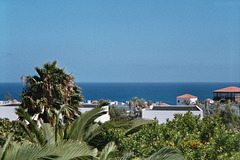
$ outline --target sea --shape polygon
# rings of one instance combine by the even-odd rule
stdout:
[[[138,83],[133,82],[129,83],[104,83],[96,83],[98,82],[90,83],[84,83],[78,82],[77,86],[81,87],[81,93],[84,98],[86,103],[89,100],[96,100],[103,99],[113,101],[125,102],[130,100],[132,97],[136,97],[145,99],[146,101],[150,100],[154,102],[161,102],[166,103],[172,105],[176,105],[176,97],[180,95],[186,94],[190,94],[198,97],[199,101],[204,100],[208,98],[213,98],[213,90],[215,90],[227,87],[232,86],[240,87],[240,82],[227,82],[221,83],[223,82],[212,83],[214,82],[208,83],[204,82],[204,83],[178,83],[171,82],[147,83],[148,82],[142,83]],[[14,99],[21,100],[20,94],[22,93],[23,89],[23,85],[20,83],[0,83],[0,100],[4,100],[6,96],[9,92]]]

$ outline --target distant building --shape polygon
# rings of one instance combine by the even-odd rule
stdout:
[[[218,101],[224,101],[228,100],[235,101],[240,101],[240,88],[238,87],[228,87],[226,88],[221,89],[217,90],[214,90],[213,92],[213,96],[214,96],[213,100]]]
[[[12,100],[14,101],[0,101],[0,118],[7,118],[11,121],[19,119],[18,118],[18,117],[15,112],[17,111],[15,109],[19,107],[20,103],[16,100]]]
[[[14,112],[16,112],[15,109],[19,107],[20,103],[16,101],[9,103],[4,103],[1,101],[4,104],[0,104],[0,118],[8,118],[11,122],[12,120],[16,120],[18,119],[18,115]],[[105,114],[96,119],[96,122],[100,121],[100,122],[104,123],[106,121],[110,120],[109,109],[108,111],[108,106],[103,106],[103,108],[106,112],[107,110],[107,114]],[[92,109],[98,105],[99,104],[93,104],[83,103],[81,107],[78,107],[81,112],[84,113],[84,112],[92,110]]]
[[[204,100],[211,104],[215,102],[211,99],[209,98],[208,98]]]
[[[159,106],[168,106],[170,105],[166,103],[163,103],[159,104]]]
[[[106,112],[108,113],[101,116],[94,121],[98,122],[99,121],[103,123],[110,120],[109,109],[109,107],[107,106],[103,106],[104,111],[108,111]],[[96,107],[98,104],[93,104],[83,103],[81,108],[80,106],[79,109],[81,112],[82,113],[89,111]]]
[[[176,104],[179,105],[185,105],[184,102],[184,100],[189,100],[190,102],[190,104],[195,104],[198,99],[197,97],[189,94],[183,94],[185,95],[178,96],[176,99]]]
[[[174,119],[174,115],[177,114],[184,114],[190,111],[194,114],[192,115],[200,115],[201,118],[203,118],[203,113],[202,109],[195,105],[188,105],[190,106],[182,105],[170,105],[168,106],[153,106],[153,108],[151,109],[143,109],[142,112],[142,118],[147,119],[154,119],[155,117],[157,118],[159,123],[165,123],[167,119],[172,120]]]

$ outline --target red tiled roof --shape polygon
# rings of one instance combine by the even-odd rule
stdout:
[[[214,101],[212,99],[208,98],[205,100],[210,101]]]
[[[197,98],[197,97],[189,94],[185,94],[183,95],[176,97],[178,98]]]
[[[240,88],[238,87],[229,87],[221,89],[217,90],[212,91],[214,92],[240,92]]]
[[[95,104],[99,102],[96,100],[94,100],[94,102],[93,100],[91,104]]]
[[[161,104],[159,105],[161,106],[169,106],[169,104],[163,103]]]
[[[19,102],[15,99],[11,101],[13,102],[11,103],[17,103]]]

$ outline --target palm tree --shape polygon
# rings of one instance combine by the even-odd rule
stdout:
[[[132,97],[132,100],[135,107],[137,107],[137,105],[138,97]]]
[[[26,143],[17,143],[13,145],[9,145],[9,143],[11,138],[10,136],[7,142],[6,142],[4,146],[1,150],[1,160],[35,160],[44,159],[49,160],[56,159],[60,160],[81,159],[93,159],[97,154],[97,149],[94,149],[86,144],[86,143],[78,141],[72,141],[60,142],[56,145],[57,144],[47,144],[43,146],[36,144]]]
[[[42,146],[35,144],[26,143],[20,144],[22,143],[17,143],[13,145],[10,145],[11,134],[8,139],[2,148],[0,148],[0,159],[3,160],[10,160],[8,159],[15,160],[37,160],[42,159],[51,160],[56,159],[60,160],[85,159],[101,160],[116,159],[127,160],[131,158],[132,154],[125,154],[121,157],[116,157],[117,147],[114,142],[111,142],[106,145],[100,153],[97,149],[94,149],[85,143],[77,141],[69,141],[58,143],[57,145],[53,144],[49,144]],[[134,158],[137,160],[182,160],[184,159],[179,150],[172,148],[164,147],[155,153],[151,156],[147,158]]]
[[[75,85],[74,77],[70,74],[65,73],[63,68],[57,68],[57,60],[52,63],[48,63],[44,64],[43,68],[35,67],[35,69],[38,75],[31,76],[27,76],[25,82],[25,87],[23,93],[21,94],[22,100],[20,107],[26,110],[31,117],[36,120],[42,119],[44,123],[50,123],[53,125],[56,119],[57,114],[62,105],[65,106],[63,111],[61,112],[62,116],[62,122],[65,123],[68,121],[72,121],[77,118],[80,113],[77,107],[83,99],[80,95],[80,88]],[[24,117],[18,117],[21,119]]]
[[[238,102],[235,102],[235,104],[238,108],[238,113],[240,116],[240,101],[236,101]]]
[[[209,104],[208,100],[204,100],[204,107],[203,112],[204,110],[205,115],[209,115],[209,113],[208,108]]]
[[[210,111],[209,109],[210,114],[214,115],[219,113],[220,111],[221,104],[220,101],[216,101],[218,102],[215,102],[211,104],[209,104],[209,105]]]
[[[149,107],[154,103],[150,100],[147,101],[147,106]]]
[[[133,101],[131,100],[127,102],[128,108],[129,106],[129,111],[131,111],[131,108],[133,104]]]
[[[70,124],[66,124],[65,126],[59,126],[60,122],[59,117],[59,115],[65,110],[63,105],[60,110],[56,116],[57,117],[53,127],[48,123],[44,123],[42,120],[41,127],[40,129],[35,122],[31,119],[30,115],[21,108],[17,108],[16,110],[16,114],[24,118],[28,122],[31,129],[31,132],[26,125],[20,121],[21,125],[28,134],[33,143],[39,143],[40,145],[44,145],[47,143],[51,143],[49,142],[55,140],[55,144],[59,139],[62,140],[75,140],[88,142],[102,129],[100,125],[99,124],[94,122],[97,118],[107,113],[103,110],[102,106],[106,106],[106,103],[102,103],[102,104],[96,107],[90,111],[86,112],[80,116]],[[49,133],[50,129],[52,134],[49,134],[51,133],[46,134],[46,129]],[[35,138],[29,133],[34,133],[34,134],[36,138]],[[50,140],[49,137],[53,137]]]
[[[87,144],[94,144],[99,137],[98,136],[105,132],[106,129],[121,128],[125,128],[123,132],[127,137],[127,135],[135,133],[141,129],[141,127],[147,124],[152,124],[153,121],[149,120],[145,120],[140,118],[135,119],[132,121],[127,121],[115,122],[111,121],[103,123],[96,123],[95,120],[102,115],[107,113],[101,108],[107,104],[103,103],[90,111],[84,113],[70,124],[65,124],[67,125],[58,127],[59,121],[59,116],[64,109],[63,105],[57,114],[55,125],[56,126],[52,126],[48,123],[43,123],[43,120],[40,128],[38,127],[27,112],[26,113],[22,107],[17,109],[17,114],[27,120],[32,129],[31,132],[28,128],[24,122],[19,122],[29,136],[32,143],[28,143],[24,142],[23,144],[17,143],[13,145],[10,145],[10,141],[11,137],[7,140],[3,148],[0,148],[0,159],[5,160],[12,159],[10,160],[35,159],[60,159],[64,160],[71,159],[88,159],[105,160],[109,159],[116,158],[116,154],[117,148],[114,142],[109,142],[105,139],[101,139],[103,143],[103,147],[100,152]],[[180,154],[177,150],[170,148],[164,148],[157,152],[147,159],[169,159],[178,157],[178,160],[182,158]]]

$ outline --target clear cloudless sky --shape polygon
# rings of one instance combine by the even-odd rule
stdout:
[[[240,82],[240,0],[234,0],[84,0],[0,0],[0,82],[20,82],[20,76],[36,74],[34,66],[42,67],[45,62],[58,60],[58,67],[66,67],[66,72],[72,72],[78,82]]]

